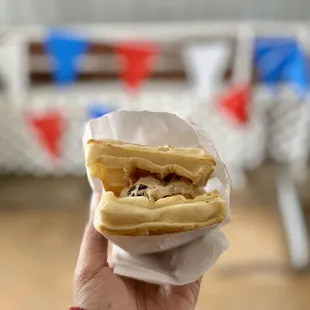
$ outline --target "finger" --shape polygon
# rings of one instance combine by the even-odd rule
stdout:
[[[100,199],[100,195],[93,194],[91,201],[90,217],[85,229],[80,249],[80,252],[78,262],[83,262],[83,264],[93,260],[94,258],[104,264],[107,264],[108,243],[107,239],[96,230],[93,225],[93,221],[95,210],[97,206]]]
[[[171,289],[173,293],[178,295],[183,296],[194,305],[197,301],[198,295],[199,294],[202,277],[196,281],[192,283],[187,284],[182,286],[172,286]]]

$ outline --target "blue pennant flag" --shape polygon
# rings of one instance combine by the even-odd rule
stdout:
[[[101,103],[90,103],[87,108],[87,112],[89,119],[91,119],[98,118],[116,110],[115,108],[110,105],[106,105]]]
[[[308,91],[309,86],[308,71],[307,56],[304,50],[299,47],[297,47],[292,54],[288,63],[284,71],[284,77],[286,81],[290,83],[301,96],[304,96]]]
[[[298,42],[293,38],[258,38],[255,43],[254,56],[254,60],[257,66],[260,81],[272,87],[284,82],[290,83],[294,87],[303,95],[308,89],[308,78],[307,59],[305,53]]]
[[[58,30],[51,30],[47,36],[45,42],[45,48],[51,60],[53,67],[53,75],[55,82],[59,85],[65,85],[73,83],[76,79],[78,71],[78,61],[80,57],[84,55],[87,51],[90,45],[88,41],[85,38],[67,30],[56,29]]]

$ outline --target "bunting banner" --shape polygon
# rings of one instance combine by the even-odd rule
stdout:
[[[223,113],[225,115],[230,119],[238,124],[243,125],[248,123],[249,119],[251,96],[252,92],[250,86],[246,85],[237,85],[228,90],[224,95],[220,96],[218,103],[218,107]]]
[[[61,142],[64,131],[64,117],[58,112],[47,112],[42,115],[27,115],[28,120],[32,128],[37,135],[40,143],[47,152],[51,157],[56,159],[61,157]]]
[[[61,86],[71,84],[76,80],[79,69],[80,61],[81,57],[86,54],[90,46],[90,44],[87,39],[82,36],[70,31],[66,30],[61,30],[57,29],[49,32],[45,40],[45,48],[49,56],[51,63],[53,71],[53,77],[56,83]]]
[[[258,38],[255,43],[254,56],[254,60],[257,66],[259,80],[273,88],[280,83],[289,83],[298,93],[303,94],[308,91],[308,78],[307,57],[305,52],[297,40],[293,38]]]
[[[104,103],[92,102],[94,103],[90,103],[87,107],[87,114],[89,119],[91,119],[98,118],[116,110],[115,108],[110,105],[102,104]]]
[[[215,43],[212,43],[196,45],[192,45],[184,49],[183,55],[186,71],[190,79],[196,94],[200,99],[211,100],[219,85],[221,84],[224,72],[228,65],[231,54],[231,50],[229,44],[222,42]]]
[[[138,90],[146,79],[150,76],[153,64],[155,59],[159,52],[157,47],[151,43],[135,43],[123,43],[115,45],[115,52],[120,60],[120,75],[122,79],[127,87],[129,91],[133,92]]]

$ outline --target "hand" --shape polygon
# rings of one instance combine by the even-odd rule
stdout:
[[[123,277],[113,274],[113,268],[109,267],[107,262],[108,250],[108,241],[98,232],[94,229],[91,215],[85,231],[76,268],[74,288],[74,306],[83,308],[87,310],[156,310],[191,310],[195,308],[196,303],[200,287],[200,280],[187,285],[181,286],[164,285],[160,286],[139,281]],[[98,198],[93,197],[92,204],[97,206]]]

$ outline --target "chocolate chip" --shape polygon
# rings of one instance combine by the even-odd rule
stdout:
[[[131,187],[127,193],[128,196],[131,196],[133,191],[136,189],[136,185],[133,185],[135,186]]]
[[[169,173],[171,174],[166,175],[163,180],[165,183],[168,183],[175,180],[179,180],[182,178],[178,175],[173,173]]]
[[[139,190],[147,189],[148,186],[144,184],[139,184],[138,189]]]
[[[149,186],[142,184],[138,184],[140,185],[135,185],[131,187],[127,193],[127,196],[132,197],[138,197],[143,196],[147,197],[147,194],[145,190]]]

